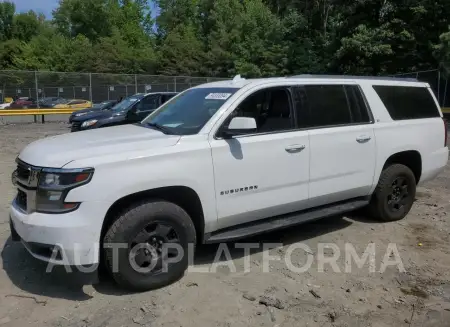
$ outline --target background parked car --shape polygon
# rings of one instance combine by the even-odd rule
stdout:
[[[72,99],[65,103],[58,104],[54,106],[53,107],[53,108],[58,109],[80,109],[91,108],[93,103],[87,100],[77,99]]]
[[[106,127],[117,125],[128,124],[138,122],[146,117],[164,103],[177,94],[176,92],[161,92],[159,93],[137,94],[124,99],[109,110],[94,111],[74,118],[73,117],[71,130],[72,132],[95,128]]]
[[[68,100],[60,97],[45,97],[38,100],[39,106],[41,108],[52,108],[56,105],[59,104],[63,104],[68,102]]]
[[[11,103],[9,106],[10,109],[30,109],[37,108],[37,103],[35,99],[28,97],[20,97]]]
[[[117,100],[109,100],[111,101],[106,101],[99,103],[94,104],[91,108],[83,109],[75,111],[70,115],[69,119],[69,123],[72,123],[74,118],[76,117],[80,117],[89,113],[93,112],[110,110],[112,108],[117,104]]]
[[[98,103],[94,103],[92,107],[92,109],[101,110],[108,110],[115,106],[118,102],[117,100],[107,100],[109,101],[105,101]]]

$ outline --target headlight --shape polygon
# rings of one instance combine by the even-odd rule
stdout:
[[[99,121],[94,119],[93,120],[89,120],[82,123],[81,127],[89,127],[94,125]]]
[[[39,175],[39,179],[36,198],[36,211],[47,213],[62,213],[74,210],[79,207],[79,203],[68,203],[64,201],[69,191],[74,188],[86,184],[91,180],[94,170],[90,168],[86,169],[50,169],[44,168]]]
[[[81,113],[76,113],[75,116],[78,117],[79,117],[83,115],[88,114],[85,112]]]

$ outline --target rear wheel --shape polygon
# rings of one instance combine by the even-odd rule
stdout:
[[[146,201],[134,205],[124,212],[112,225],[108,230],[104,239],[104,246],[106,266],[114,279],[120,286],[135,291],[145,291],[165,286],[181,278],[188,266],[188,244],[196,244],[196,234],[194,225],[188,214],[180,207],[173,203],[162,201]]]
[[[393,164],[382,171],[379,181],[369,206],[370,212],[373,217],[383,221],[394,221],[402,219],[408,214],[414,202],[416,191],[416,180],[414,174],[407,166],[400,164]]]

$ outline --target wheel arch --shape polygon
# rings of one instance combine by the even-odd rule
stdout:
[[[135,203],[147,199],[155,199],[164,200],[176,204],[185,210],[191,218],[195,227],[197,236],[197,240],[199,243],[203,242],[205,223],[203,207],[201,200],[197,192],[191,188],[186,186],[170,186],[166,187],[162,187],[141,191],[124,196],[116,200],[108,209],[103,221],[100,241],[103,242],[103,239],[108,229],[122,213]]]
[[[420,152],[416,150],[407,150],[405,151],[401,151],[393,154],[388,157],[385,162],[383,166],[382,171],[388,167],[394,164],[402,164],[408,167],[414,174],[416,180],[416,184],[418,184],[420,180],[422,173],[422,158]]]

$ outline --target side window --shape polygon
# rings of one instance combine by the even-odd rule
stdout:
[[[163,95],[162,96],[162,104],[166,102],[170,99],[176,95],[174,94],[165,94]]]
[[[307,128],[309,125],[309,110],[307,100],[307,96],[304,87],[295,87],[293,90],[293,98],[296,112],[296,116],[297,124],[298,128]]]
[[[441,117],[437,106],[430,92],[427,88],[423,87],[396,86],[378,85],[374,85],[373,87],[385,106],[393,120],[417,119],[424,118]]]
[[[141,100],[137,106],[137,109],[142,112],[154,110],[154,109],[158,108],[159,104],[159,95],[150,95],[152,96],[148,96]]]
[[[264,133],[288,130],[293,128],[292,112],[290,102],[290,95],[287,89],[283,88],[272,88],[274,89],[261,90],[249,96],[238,105],[238,106],[223,124],[222,128],[227,128],[232,118],[237,117],[250,117],[255,119],[257,124],[257,133]]]
[[[355,85],[344,85],[350,107],[350,110],[353,123],[370,123],[371,119],[370,118],[368,109],[365,101],[364,100],[363,96],[359,87]]]
[[[304,87],[309,107],[309,127],[330,126],[349,124],[352,122],[349,107],[345,90],[343,85],[305,85]]]

